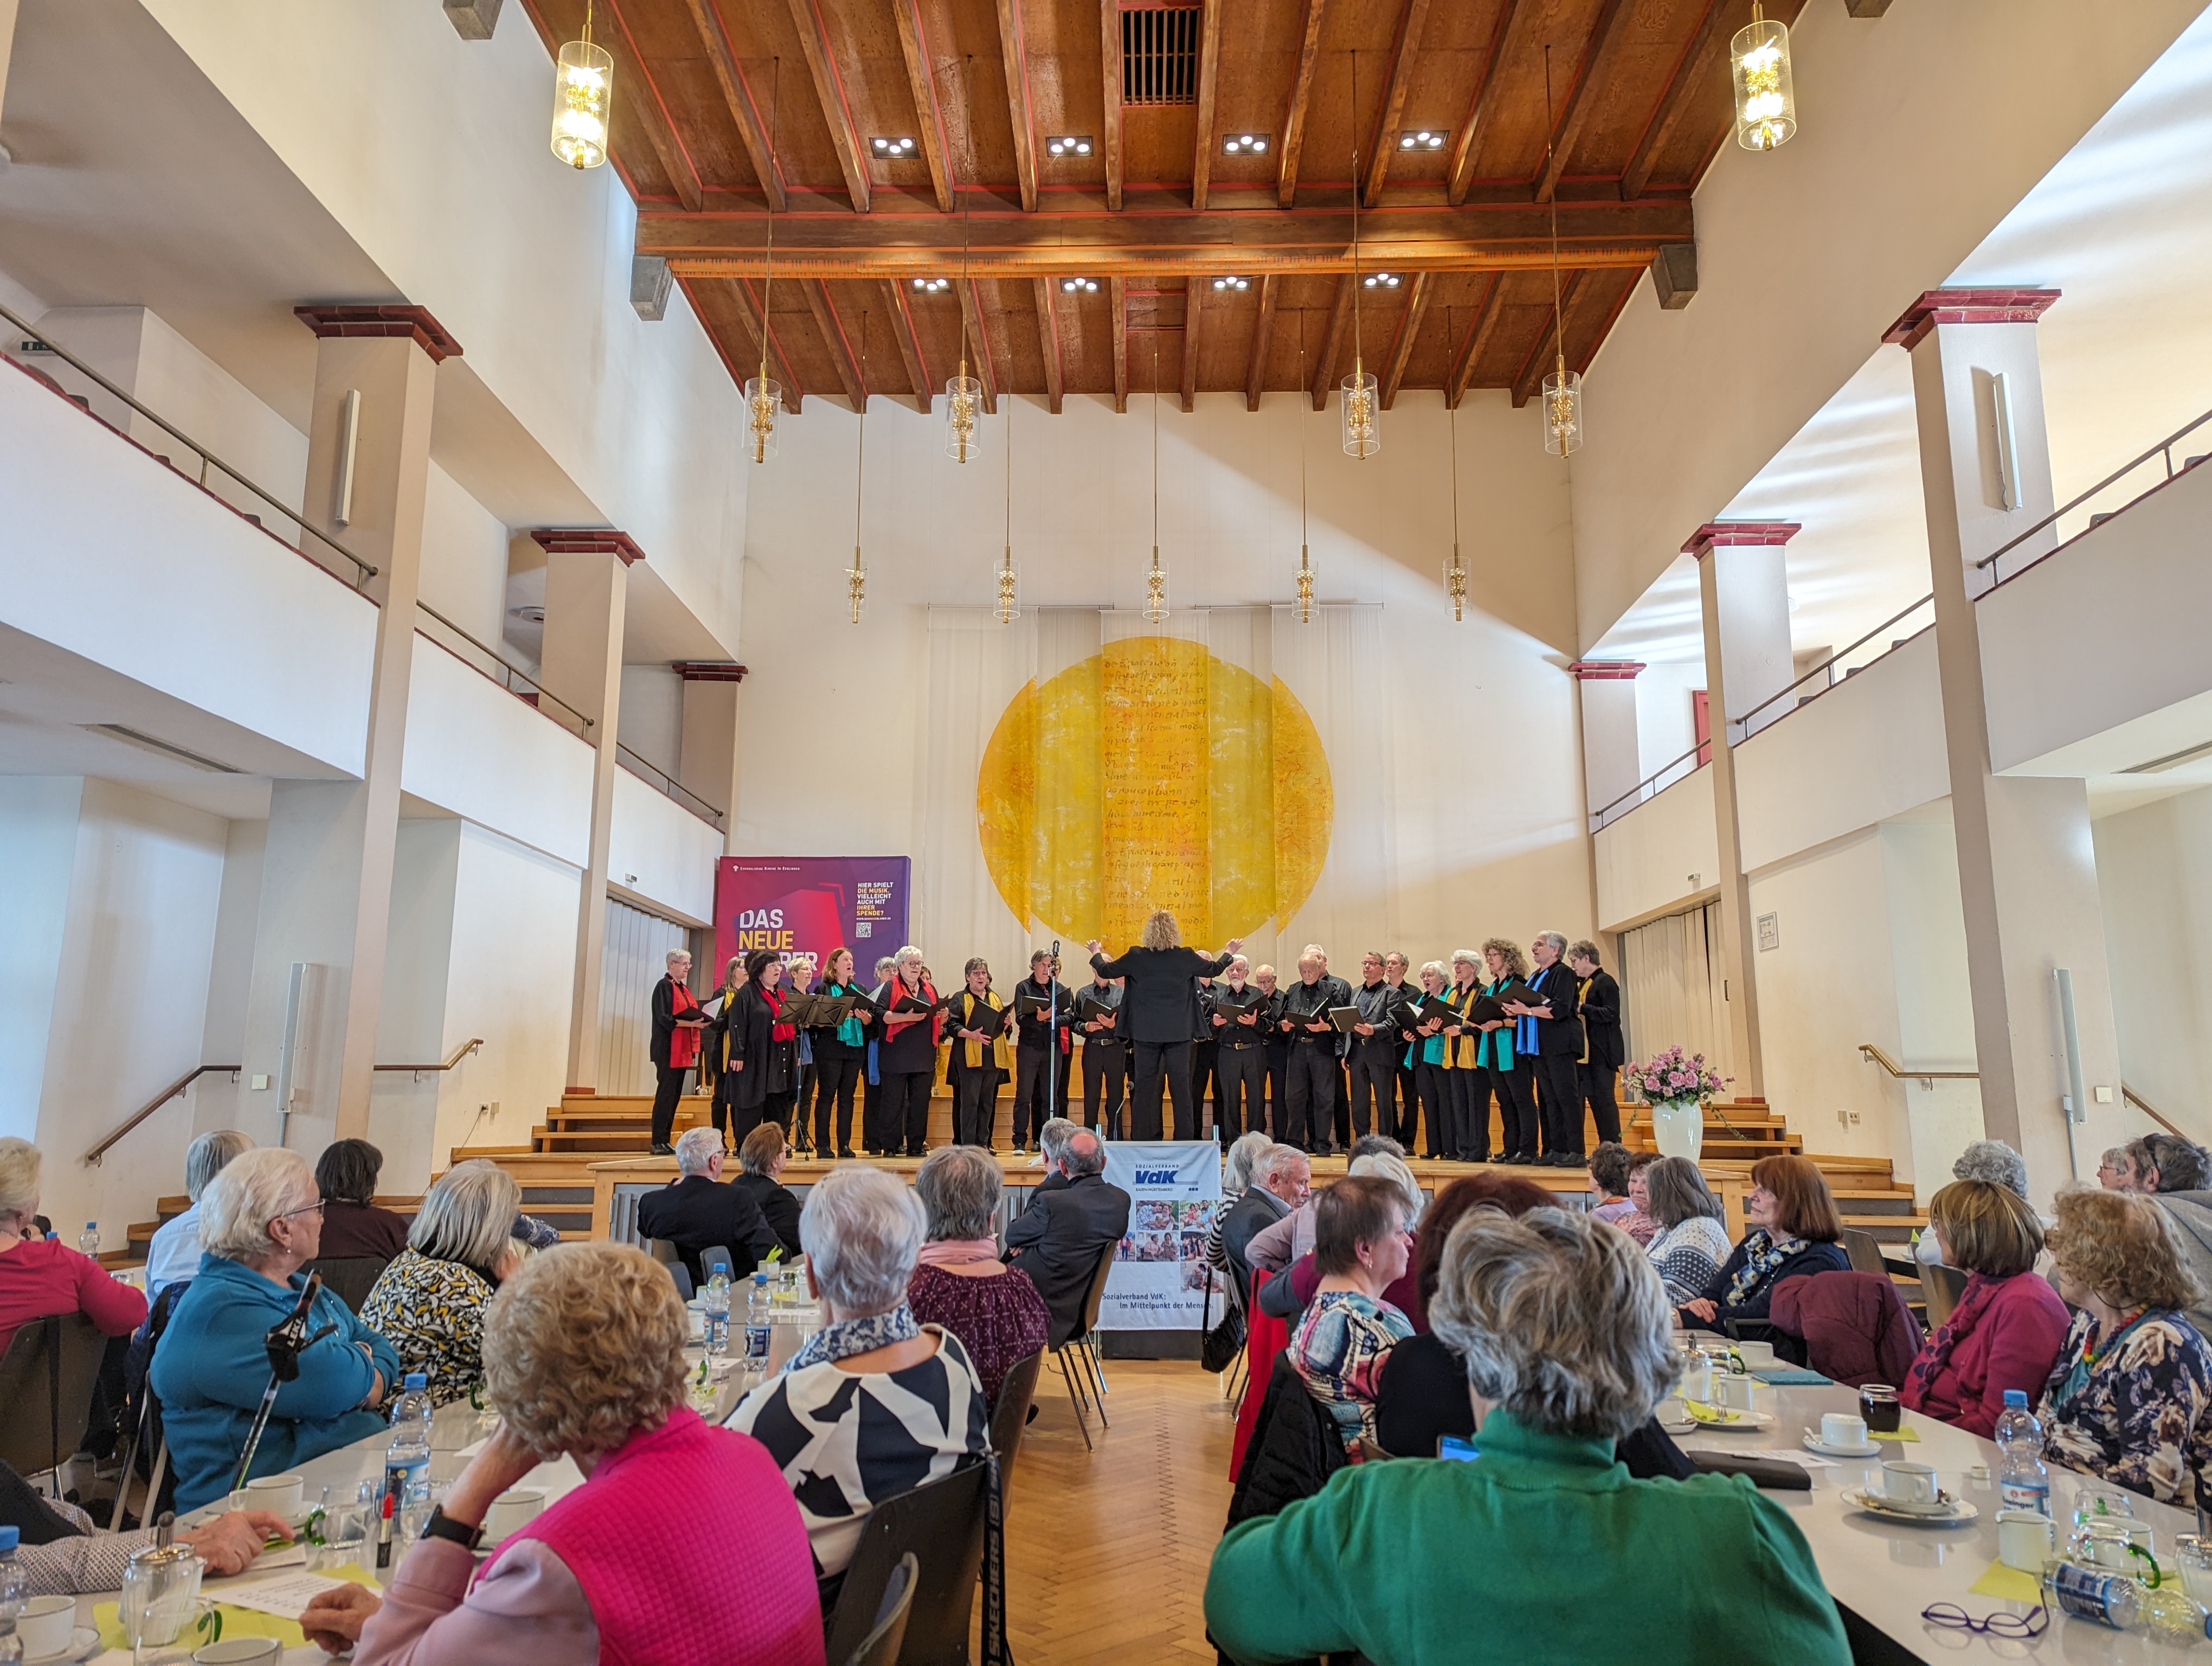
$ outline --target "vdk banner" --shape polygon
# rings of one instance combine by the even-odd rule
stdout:
[[[908,857],[724,857],[718,861],[715,903],[716,960],[710,970],[714,982],[731,958],[764,949],[787,955],[811,952],[826,971],[826,957],[837,945],[854,952],[856,979],[864,986],[873,985],[873,963],[906,941],[911,861]]]
[[[1222,1199],[1220,1147],[1211,1140],[1178,1142],[1107,1141],[1104,1177],[1129,1194],[1133,1201],[1129,1229],[1118,1248],[1102,1305],[1100,1324],[1103,1329],[1201,1329],[1207,1286],[1206,1239]],[[1222,1310],[1218,1298],[1212,1306],[1215,1318]]]

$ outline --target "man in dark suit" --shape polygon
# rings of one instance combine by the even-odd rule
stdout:
[[[796,1196],[778,1179],[787,1163],[789,1149],[781,1128],[774,1121],[763,1121],[746,1134],[737,1154],[741,1172],[730,1182],[732,1188],[754,1202],[782,1247],[787,1260],[803,1253],[799,1233],[801,1206]]]
[[[1527,982],[1536,1000],[1504,1002],[1505,1010],[1516,1016],[1515,1053],[1532,1057],[1547,1152],[1538,1161],[1547,1166],[1581,1167],[1585,1163],[1583,1102],[1577,1075],[1583,1049],[1583,1030],[1576,1012],[1576,980],[1560,960],[1567,944],[1563,933],[1549,931],[1539,933],[1531,948],[1535,970]]]
[[[1116,1029],[1122,994],[1121,985],[1109,979],[1100,979],[1076,992],[1079,1002],[1089,999],[1109,1009],[1106,1016],[1078,1022],[1075,1031],[1080,1042],[1085,1088],[1083,1115],[1085,1126],[1097,1128],[1103,1124],[1108,1138],[1119,1137],[1127,1076],[1127,1045]]]
[[[1350,986],[1328,972],[1327,955],[1319,945],[1308,945],[1297,962],[1299,979],[1284,988],[1277,1027],[1290,1040],[1286,1089],[1287,1116],[1278,1129],[1278,1138],[1308,1151],[1330,1152],[1331,1117],[1338,1104],[1342,1073],[1340,1061],[1343,1038],[1330,1019],[1332,1010],[1352,1004]]]
[[[1182,946],[1173,914],[1158,909],[1145,923],[1142,943],[1109,962],[1096,939],[1086,945],[1096,977],[1123,979],[1124,993],[1119,1017],[1131,1054],[1133,1138],[1155,1140],[1161,1139],[1161,1094],[1164,1079],[1173,1101],[1176,1140],[1196,1138],[1196,1113],[1191,1097],[1191,1045],[1198,1028],[1194,980],[1225,972],[1243,939],[1231,940],[1218,958]]]
[[[1127,1233],[1132,1202],[1129,1194],[1102,1179],[1106,1154],[1098,1135],[1090,1129],[1076,1129],[1067,1138],[1066,1153],[1057,1166],[1067,1183],[1060,1189],[1035,1190],[1024,1211],[1009,1224],[1006,1232],[1009,1263],[1025,1272],[1044,1298],[1050,1314],[1049,1341],[1054,1347],[1065,1344],[1080,1329],[1088,1292],[1103,1253]]]
[[[1578,984],[1577,1013],[1583,1030],[1583,1049],[1577,1068],[1579,1096],[1588,1107],[1601,1142],[1619,1142],[1620,1136],[1617,1095],[1617,1073],[1624,1061],[1620,990],[1617,981],[1601,966],[1597,945],[1587,939],[1571,944],[1565,958]]]
[[[1297,1147],[1279,1143],[1262,1152],[1253,1165],[1253,1183],[1223,1216],[1221,1236],[1223,1251],[1241,1288],[1249,1296],[1251,1274],[1248,1252],[1251,1239],[1259,1232],[1289,1214],[1307,1199],[1310,1188],[1310,1159]]]
[[[1255,1013],[1261,1029],[1266,1032],[1267,1114],[1263,1127],[1274,1139],[1282,1140],[1286,1124],[1286,1087],[1291,1039],[1281,1031],[1282,995],[1274,968],[1263,964],[1254,970],[1253,980],[1266,999]]]
[[[675,1148],[679,1177],[665,1188],[641,1198],[636,1213],[641,1235],[672,1243],[696,1285],[703,1280],[699,1252],[711,1247],[725,1247],[731,1252],[733,1280],[744,1277],[778,1245],[777,1237],[755,1201],[744,1193],[720,1181],[725,1158],[720,1130],[707,1128],[687,1130]]]

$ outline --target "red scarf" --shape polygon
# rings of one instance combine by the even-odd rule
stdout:
[[[893,1006],[903,994],[914,994],[925,1001],[933,1005],[938,1001],[938,995],[931,983],[925,978],[918,981],[917,988],[909,990],[902,975],[895,972],[889,987],[891,993],[887,995],[886,1007]],[[940,1041],[945,1013],[942,1009],[930,1014],[928,1021],[933,1046]]]
[[[771,1040],[775,1043],[790,1042],[796,1039],[796,1025],[781,1022],[782,1002],[781,993],[775,989],[764,987],[759,991],[770,1007],[772,1014]]]
[[[669,1068],[681,1069],[697,1063],[701,1048],[701,1030],[678,1025],[672,1032],[669,1049]],[[671,979],[672,1017],[678,1018],[700,1010],[699,1003],[686,984]]]

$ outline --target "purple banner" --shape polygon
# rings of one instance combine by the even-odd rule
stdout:
[[[873,963],[904,943],[908,928],[911,860],[902,857],[725,857],[717,864],[715,978],[732,957],[764,949],[785,954],[811,953],[824,970],[829,953],[841,945],[853,951],[857,980],[871,984]]]

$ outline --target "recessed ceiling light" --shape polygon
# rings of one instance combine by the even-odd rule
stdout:
[[[1401,281],[1401,275],[1390,272],[1375,272],[1366,276],[1364,280],[1364,288],[1386,287],[1394,288],[1400,287]]]
[[[1084,277],[1066,277],[1061,281],[1062,292],[1073,293],[1096,293],[1100,286],[1096,279]]]
[[[1091,136],[1083,135],[1048,136],[1047,144],[1048,154],[1055,157],[1068,155],[1087,156],[1092,153],[1093,143]]]
[[[1244,291],[1249,288],[1249,278],[1242,276],[1224,275],[1214,277],[1212,281],[1212,287],[1216,290],[1226,290]]]
[[[951,288],[951,279],[942,277],[918,277],[912,279],[912,286],[915,290],[924,293],[939,293]]]
[[[1223,151],[1227,155],[1235,155],[1264,153],[1268,148],[1269,136],[1264,133],[1243,133],[1224,137]]]
[[[877,156],[887,159],[911,158],[917,151],[916,140],[911,137],[875,137],[871,139],[872,152]]]
[[[1443,149],[1446,142],[1446,135],[1443,131],[1428,130],[1401,131],[1400,143],[1401,149],[1416,150],[1422,149],[1435,150]]]

